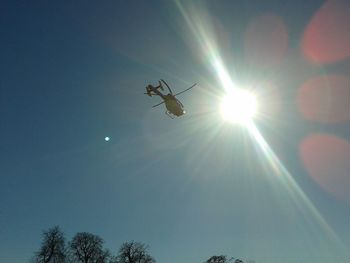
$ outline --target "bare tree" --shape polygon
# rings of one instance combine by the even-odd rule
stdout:
[[[43,232],[42,236],[43,238],[40,250],[36,252],[34,258],[34,262],[39,263],[64,263],[66,258],[65,249],[65,239],[63,233],[58,226],[54,226],[54,227],[48,230]]]
[[[139,242],[136,242],[132,241],[130,242],[126,242],[121,245],[120,249],[115,261],[117,263],[155,263],[156,261],[152,256],[147,253],[148,246]]]
[[[108,262],[110,256],[108,251],[103,248],[103,239],[98,236],[86,232],[76,233],[69,245],[70,249],[71,258],[72,258],[78,262],[85,263],[104,263]]]
[[[229,261],[226,256],[222,255],[217,256],[215,255],[211,257],[204,262],[205,263],[228,263]]]
[[[205,263],[227,263],[231,262],[238,263],[244,263],[243,260],[239,259],[235,259],[231,257],[230,259],[226,258],[228,257],[224,255],[218,255],[220,256],[215,255],[211,257],[204,262]]]

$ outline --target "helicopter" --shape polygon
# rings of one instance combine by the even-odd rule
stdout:
[[[148,85],[146,88],[146,94],[149,96],[156,95],[162,98],[164,100],[163,101],[151,107],[153,108],[165,103],[166,109],[167,109],[165,113],[172,119],[176,116],[178,117],[184,114],[185,113],[183,104],[176,98],[176,96],[185,92],[194,87],[197,83],[194,84],[190,87],[178,93],[174,94],[173,93],[168,84],[162,79],[158,81],[159,85],[157,86]],[[164,91],[163,83],[165,85],[169,91],[170,92],[166,95],[160,92],[159,89],[163,91]]]

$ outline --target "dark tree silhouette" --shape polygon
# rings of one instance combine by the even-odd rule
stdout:
[[[243,260],[239,259],[236,259],[232,258],[228,259],[227,256],[223,255],[218,255],[220,256],[215,255],[211,257],[204,262],[205,263],[227,263],[231,262],[238,263],[244,263]]]
[[[222,255],[217,256],[215,255],[211,257],[204,262],[205,263],[228,263],[229,261],[226,256]]]
[[[103,239],[98,236],[86,232],[76,233],[69,245],[70,251],[70,260],[83,263],[107,263],[110,256],[108,251],[103,248]]]
[[[115,260],[115,263],[154,263],[156,262],[154,258],[150,255],[147,253],[148,246],[139,242],[136,242],[132,241],[130,242],[126,242],[122,244],[119,250],[119,252]]]
[[[40,250],[36,252],[33,261],[37,263],[64,263],[66,258],[65,249],[65,239],[63,233],[58,226],[54,226],[54,227],[46,231],[44,231],[42,236],[43,238]]]

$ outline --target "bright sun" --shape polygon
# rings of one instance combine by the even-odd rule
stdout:
[[[256,98],[253,94],[248,91],[242,90],[237,89],[224,97],[221,103],[220,108],[221,114],[225,120],[234,123],[243,124],[243,125],[247,123],[255,116],[257,108]]]

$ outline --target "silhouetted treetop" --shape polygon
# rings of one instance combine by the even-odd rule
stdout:
[[[54,226],[48,230],[43,232],[42,237],[43,238],[40,250],[36,252],[34,258],[34,262],[39,263],[64,263],[66,258],[65,251],[65,239],[63,233],[58,226]]]
[[[70,242],[66,245],[65,237],[59,226],[55,226],[43,232],[42,237],[41,247],[30,260],[31,263],[156,263],[156,260],[149,254],[147,245],[143,243],[134,241],[124,242],[120,247],[116,255],[111,254],[110,252],[103,247],[104,243],[103,239],[97,235],[86,232],[77,232]],[[229,258],[225,255],[213,255],[202,263],[254,263],[254,261],[244,261],[240,259],[231,257]]]
[[[132,242],[126,242],[122,244],[119,250],[119,252],[116,258],[116,263],[154,263],[156,262],[154,258],[152,256],[148,254],[147,250],[148,248],[145,244],[138,242],[130,241]]]
[[[227,257],[223,255],[220,255],[218,256],[215,255],[211,257],[204,262],[205,263],[226,263],[230,260],[227,260]]]
[[[86,232],[82,232],[75,235],[70,243],[70,252],[74,260],[78,262],[85,263],[107,263],[109,258],[109,252],[103,249],[103,239],[98,236]]]
[[[243,260],[239,259],[235,259],[232,257],[228,259],[227,256],[223,255],[218,255],[220,256],[215,255],[211,257],[204,262],[205,263],[226,263],[230,262],[239,263],[244,263]]]

